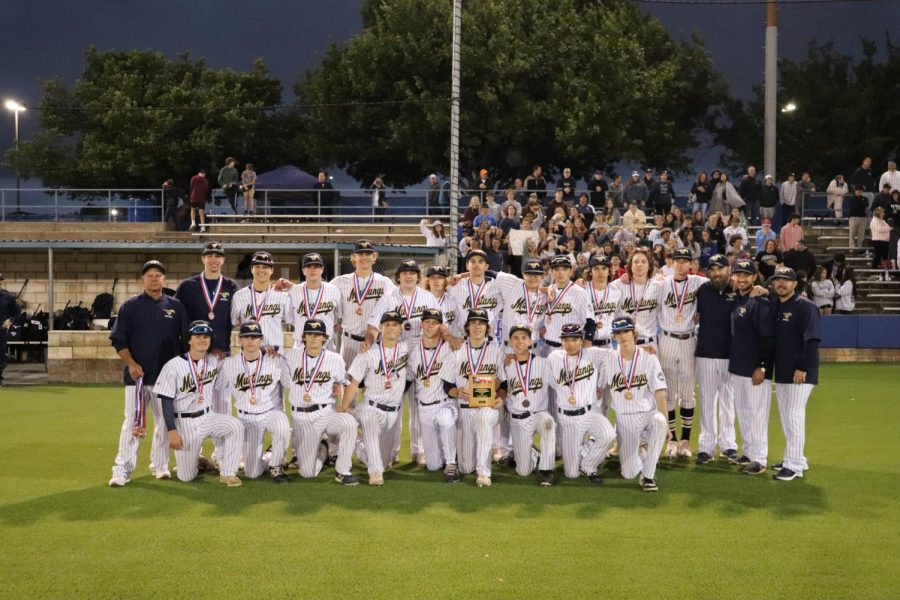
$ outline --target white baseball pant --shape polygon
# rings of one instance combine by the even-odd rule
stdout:
[[[231,395],[221,390],[215,389],[210,384],[211,396],[211,406],[212,412],[216,414],[232,416]],[[213,441],[214,447],[212,455],[212,461],[218,463],[221,453],[218,443],[214,437]],[[199,456],[202,456],[202,445],[198,450]]]
[[[338,474],[349,475],[351,471],[351,461],[356,442],[357,422],[350,413],[337,413],[330,404],[318,410],[307,413],[292,410],[293,432],[293,443],[296,450],[300,475],[305,478],[317,477],[324,465],[318,457],[318,449],[323,434],[328,434],[330,440],[336,440],[337,448],[337,459],[334,467]]]
[[[265,413],[254,415],[239,412],[239,418],[244,428],[244,441],[242,451],[245,475],[250,478],[257,478],[271,465],[282,465],[291,436],[290,423],[285,413],[278,409],[273,409]],[[271,455],[267,458],[263,458],[263,446],[264,434],[268,431],[271,436]]]
[[[475,472],[480,476],[491,477],[491,451],[493,443],[493,430],[499,419],[499,411],[491,408],[460,408],[458,434],[458,467],[460,472],[464,474]]]
[[[244,434],[241,422],[233,416],[212,412],[196,418],[176,418],[176,427],[183,443],[183,448],[175,451],[177,469],[176,473],[179,480],[189,482],[196,478],[198,471],[199,455],[203,442],[207,438],[212,438],[217,446],[220,476],[233,476],[237,473]]]
[[[695,336],[688,339],[678,339],[662,334],[659,340],[659,359],[666,379],[668,410],[673,410],[678,406],[689,409],[695,406],[694,392],[695,380],[695,360],[694,356],[697,340]]]
[[[132,436],[134,424],[134,404],[135,386],[125,386],[124,419],[121,429],[117,453],[112,471],[112,477],[129,477],[135,469],[141,438]],[[146,403],[153,413],[154,423],[150,456],[150,472],[168,470],[169,452],[167,433],[162,413],[161,403],[153,390],[153,386],[145,385],[143,389],[147,399]]]
[[[734,401],[743,444],[743,452],[751,461],[766,466],[767,462],[768,438],[768,425],[771,402],[772,382],[767,378],[759,385],[754,386],[750,377],[743,377],[731,374],[731,383],[734,393]]]
[[[646,478],[653,479],[663,445],[665,444],[668,425],[666,417],[656,410],[640,413],[617,414],[616,430],[621,473],[624,479],[632,479],[640,473]],[[648,444],[645,456],[641,458],[640,445],[643,440]]]
[[[521,419],[514,418],[510,415],[509,429],[516,465],[516,472],[522,476],[530,475],[534,469],[532,450],[532,441],[535,433],[539,434],[540,444],[540,456],[538,468],[542,471],[553,470],[555,465],[556,431],[556,423],[548,411],[542,411]]]
[[[606,418],[597,412],[588,410],[584,415],[569,416],[559,412],[557,422],[561,440],[564,466],[564,475],[568,478],[577,478],[582,471],[586,474],[595,474],[600,463],[604,460],[616,437],[614,428]],[[590,436],[594,439],[584,443],[585,434]]]
[[[352,339],[348,336],[341,333],[341,341],[340,354],[348,368],[359,353],[359,350],[361,342]]]
[[[784,467],[795,472],[801,473],[809,468],[807,460],[804,455],[805,433],[806,405],[814,386],[810,384],[788,384],[776,383],[775,387],[782,427],[786,442],[782,463]]]
[[[368,474],[383,473],[389,465],[392,456],[393,442],[391,431],[401,419],[400,410],[388,412],[369,405],[367,401],[363,401],[356,409],[356,417],[362,427],[365,452],[359,453],[360,459],[366,463]]]
[[[496,449],[499,450],[504,458],[508,457],[511,449],[510,442],[510,433],[509,414],[504,405],[499,408],[498,422],[493,431],[494,440],[492,450]]]
[[[700,414],[700,430],[698,451],[714,456],[716,445],[722,451],[737,448],[735,427],[734,400],[730,376],[728,372],[728,359],[717,359],[698,357],[696,361],[699,384]]]
[[[457,444],[457,422],[460,409],[455,402],[448,400],[426,406],[419,406],[418,411],[419,428],[428,471],[440,470],[444,464],[456,464]]]

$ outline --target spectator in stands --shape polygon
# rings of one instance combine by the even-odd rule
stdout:
[[[701,251],[700,243],[695,238],[694,229],[688,228],[683,230],[682,231],[681,236],[682,246],[690,250],[693,258],[696,259],[700,259]]]
[[[486,251],[488,258],[488,264],[490,269],[495,271],[502,272],[507,271],[507,264],[508,256],[506,251],[504,250],[499,236],[496,236],[491,239],[491,244]]]
[[[589,201],[589,197],[587,193],[581,193],[578,198],[578,201],[575,208],[584,221],[586,227],[590,228],[595,218],[597,212],[594,206]]]
[[[799,199],[801,203],[801,206],[805,206],[808,196],[816,192],[816,188],[809,172],[803,172],[800,180],[798,184]]]
[[[701,171],[692,186],[690,193],[690,198],[692,210],[695,213],[699,211],[704,219],[708,208],[713,189],[710,184],[709,177],[706,171]]]
[[[629,207],[622,219],[622,224],[625,229],[634,232],[638,230],[642,230],[646,224],[646,216],[644,212],[638,209],[638,205],[637,201],[631,200],[629,203]]]
[[[737,218],[740,226],[747,229],[749,225],[748,219],[746,217],[739,208],[730,208],[729,215],[726,220],[723,216],[723,222],[730,224],[732,218]]]
[[[659,180],[652,189],[650,196],[650,202],[653,206],[656,214],[666,215],[670,211],[675,200],[675,192],[671,181],[668,180],[668,171],[662,171],[659,176]]]
[[[178,215],[177,215],[179,204],[183,195],[183,191],[176,186],[174,179],[167,179],[162,185],[164,205],[164,213],[163,220],[167,228],[171,225],[173,230],[179,230]]]
[[[758,251],[763,249],[766,241],[773,240],[773,241],[777,239],[776,235],[771,228],[771,220],[765,217],[762,221],[762,225],[755,235],[755,247]]]
[[[244,171],[241,174],[241,189],[244,201],[244,209],[243,213],[246,217],[255,215],[255,187],[257,179],[257,175],[251,163],[246,163]],[[320,172],[320,181],[323,174]]]
[[[726,239],[730,241],[735,236],[739,236],[742,240],[741,245],[741,249],[745,251],[749,243],[748,231],[740,224],[740,219],[733,215],[730,219],[729,226],[725,228],[724,233]]]
[[[896,189],[891,191],[891,213],[893,217],[893,224],[895,228],[900,227],[900,190]],[[888,220],[888,213],[885,209],[886,216],[886,220]]]
[[[738,233],[727,238],[728,242],[727,248],[729,252],[734,254],[737,260],[742,260],[749,259],[750,255],[743,246],[743,239]]]
[[[883,189],[885,183],[890,183],[892,191],[900,189],[900,171],[897,170],[897,166],[895,161],[892,160],[887,163],[887,171],[880,176],[879,188]]]
[[[607,199],[612,199],[615,207],[621,209],[625,209],[625,189],[623,184],[621,175],[615,174],[614,173],[612,182],[610,185],[606,195]]]
[[[797,200],[799,196],[799,188],[794,173],[790,173],[786,181],[782,183],[780,191],[780,199],[782,206],[782,225],[789,223],[791,216],[795,212]]]
[[[842,275],[842,272],[845,267],[846,261],[846,256],[842,253],[838,252],[831,258],[825,261],[822,266],[825,268],[829,278],[835,280],[839,279]]]
[[[333,186],[329,180],[326,172],[319,171],[316,182],[313,187],[317,195],[316,201],[322,215],[332,215],[336,204],[336,194],[333,189]],[[254,214],[254,208],[251,197],[250,214]]]
[[[700,267],[704,272],[708,269],[710,257],[721,252],[718,242],[710,237],[710,232],[708,229],[704,229],[701,234],[700,248],[699,263]]]
[[[807,273],[815,273],[816,263],[815,257],[809,250],[805,241],[801,238],[795,242],[793,248],[784,253],[784,265],[791,268],[796,272],[803,271]]]
[[[510,205],[511,206],[506,206],[506,214],[500,221],[498,225],[503,233],[504,238],[508,238],[510,230],[520,228],[520,222],[517,216],[515,207]]]
[[[756,166],[750,165],[747,169],[746,173],[739,185],[739,192],[741,197],[745,204],[745,210],[748,214],[748,218],[751,225],[758,225],[760,218],[760,204],[759,199],[761,188],[761,184],[756,178]]]
[[[495,201],[495,195],[493,191],[490,191],[485,194],[485,200],[484,205],[488,208],[490,216],[494,219],[495,223],[499,223],[502,218],[502,214],[501,205]]]
[[[442,266],[447,266],[448,260],[449,238],[445,235],[443,224],[439,221],[431,222],[423,218],[420,222],[420,230],[426,241],[426,246],[440,249],[440,252],[436,255],[434,264]]]
[[[885,183],[882,188],[882,191],[876,196],[875,196],[871,205],[871,210],[874,210],[877,206],[883,208],[885,212],[885,221],[889,222],[897,216],[893,208],[893,203],[891,199],[892,194],[891,183]],[[898,225],[895,221],[894,226]]]
[[[516,191],[513,189],[508,189],[506,193],[506,199],[501,206],[501,215],[508,215],[508,209],[512,206],[515,210],[515,219],[522,219],[522,204],[517,200]]]
[[[862,249],[866,234],[868,201],[864,195],[864,186],[858,184],[854,191],[854,195],[850,198],[849,207],[849,247],[851,251],[857,249]]]
[[[764,280],[768,280],[774,273],[775,269],[783,264],[783,255],[778,249],[777,244],[774,238],[770,238],[765,241],[761,247],[755,258],[758,266],[758,270]]]
[[[384,216],[388,207],[389,207],[386,197],[386,187],[382,176],[378,174],[375,178],[369,189],[372,196],[373,215]]]
[[[852,175],[849,182],[852,189],[862,185],[863,191],[863,197],[865,197],[870,206],[877,191],[876,181],[872,172],[871,165],[871,157],[865,157],[862,162],[861,166],[856,168]]]
[[[571,169],[568,166],[562,169],[562,175],[558,181],[556,189],[564,191],[564,200],[567,202],[574,202],[577,183],[574,177],[572,177]]]
[[[493,183],[487,174],[489,174],[487,169],[481,169],[479,172],[479,176],[475,183],[475,186],[478,191],[479,199],[483,202],[488,191],[493,189]]]
[[[539,201],[543,201],[546,196],[547,185],[546,180],[543,176],[541,165],[534,165],[532,174],[526,177],[524,182],[525,188],[529,193],[536,193]]]
[[[558,188],[555,192],[554,197],[548,204],[545,210],[546,218],[551,219],[559,208],[565,209],[564,194],[564,190]]]
[[[15,296],[10,292],[4,289],[5,285],[5,277],[0,273],[0,387],[3,387],[3,374],[7,364],[6,360],[7,344],[10,329],[13,325],[13,320],[17,318],[21,312]]]
[[[731,208],[744,208],[744,202],[738,192],[728,179],[727,174],[722,173],[712,195],[708,209],[708,212],[715,212],[728,213]]]
[[[513,192],[515,193],[515,197],[516,201],[523,205],[528,202],[529,192],[524,188],[524,183],[522,178],[516,178],[513,183]]]
[[[441,184],[436,174],[430,174],[428,180],[428,189],[426,197],[426,205],[430,211],[439,207],[441,203],[440,201],[441,193]]]
[[[197,227],[197,218],[199,215],[200,229],[201,233],[206,232],[205,205],[209,197],[210,191],[209,183],[204,169],[200,169],[197,174],[191,178],[189,186],[189,200],[191,212],[191,224],[189,230],[194,231]]]
[[[605,204],[602,214],[598,216],[596,220],[605,224],[609,227],[617,226],[622,224],[622,216],[612,197],[608,197]]]
[[[604,178],[604,173],[600,170],[595,170],[592,178],[589,182],[588,187],[590,194],[590,204],[598,208],[604,205],[609,185]]]
[[[818,266],[810,284],[810,298],[818,307],[821,314],[831,314],[832,310],[835,293],[836,292],[834,282],[830,279],[824,266]]]
[[[828,209],[832,210],[835,218],[840,220],[843,216],[843,209],[844,197],[849,194],[849,188],[842,174],[838,174],[828,185],[826,189],[827,203]]]
[[[774,177],[771,175],[766,175],[761,188],[759,197],[760,215],[761,220],[770,220],[774,219],[776,208],[779,201],[779,190],[774,184]]]
[[[233,157],[226,157],[225,166],[221,169],[218,175],[217,182],[224,192],[229,203],[234,213],[237,214],[236,203],[236,196],[240,188],[238,182],[240,178],[237,170],[235,167],[237,159]]]
[[[836,278],[836,291],[834,309],[834,314],[851,314],[855,308],[856,281],[854,271],[849,266],[842,271],[841,277]]]
[[[718,245],[718,253],[725,253],[726,243],[726,238],[724,234],[724,227],[721,223],[721,212],[710,212],[707,221],[706,230],[709,234],[710,239]]]
[[[648,237],[653,244],[661,243],[662,233],[665,227],[665,220],[663,214],[657,214],[653,216],[654,222],[654,226],[648,233]]]
[[[890,268],[889,262],[889,245],[891,230],[891,226],[884,220],[885,212],[880,206],[874,209],[869,226],[871,231],[873,248],[873,256],[871,268],[876,269],[886,269]]]
[[[644,170],[644,175],[642,181],[647,189],[648,191],[652,191],[656,184],[656,180],[654,177],[652,168],[648,168]]]
[[[804,233],[800,223],[800,215],[793,212],[790,216],[790,221],[782,227],[780,234],[780,247],[782,252],[787,252],[793,249],[796,241],[802,238]]]
[[[649,190],[644,183],[640,179],[640,174],[636,171],[634,171],[625,186],[624,193],[624,200],[630,205],[633,201],[640,209],[644,209],[649,198]]]
[[[796,273],[798,282],[795,290],[797,294],[809,298],[809,288],[808,275],[806,271],[802,270]]]
[[[464,213],[463,218],[464,222],[469,224],[468,227],[474,227],[474,221],[480,214],[481,202],[478,196],[472,196],[470,199],[469,204]]]
[[[473,224],[474,227],[477,228],[481,227],[481,224],[486,222],[491,228],[497,225],[497,221],[496,220],[491,213],[488,204],[483,204],[480,209],[480,214],[474,219]]]

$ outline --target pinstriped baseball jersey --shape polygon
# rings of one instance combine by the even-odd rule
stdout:
[[[489,332],[493,330],[497,323],[503,304],[503,289],[498,279],[485,277],[481,283],[476,283],[468,278],[460,280],[457,284],[450,288],[447,293],[455,300],[458,307],[457,318],[461,325],[465,323],[468,312],[473,308],[480,308],[487,311],[490,322]],[[477,297],[477,306],[473,306],[473,302]],[[502,276],[515,278],[507,274],[501,274]]]
[[[368,278],[357,278],[355,273],[341,275],[333,279],[331,283],[337,287],[340,293],[342,305],[341,306],[342,330],[354,335],[361,336],[365,334],[369,316],[379,300],[386,294],[394,290],[397,286],[388,278],[378,273],[374,273]],[[357,301],[357,292],[354,285],[359,285],[360,293],[366,294],[362,303],[362,314],[358,315],[356,311],[360,307]]]
[[[347,372],[348,376],[365,385],[364,397],[366,401],[373,401],[385,405],[396,406],[400,404],[405,388],[407,378],[406,371],[409,359],[408,345],[404,342],[398,341],[395,348],[384,348],[381,343],[376,343],[365,352],[356,356]],[[381,353],[382,349],[387,361],[382,361]],[[386,371],[390,371],[390,378],[386,378]],[[390,380],[390,388],[385,387]]]
[[[283,356],[267,357],[263,351],[255,361],[244,361],[243,353],[227,358],[223,363],[216,381],[216,389],[232,397],[236,408],[247,413],[264,413],[272,409],[283,410],[283,399],[281,381],[281,371],[285,368]],[[251,404],[251,395],[255,396],[257,403]]]
[[[666,277],[661,284],[662,290],[658,320],[662,330],[675,333],[689,333],[694,331],[695,325],[693,320],[697,310],[697,291],[702,284],[709,280],[705,277],[694,275],[687,275],[687,279],[683,281],[675,281],[673,276]],[[679,312],[678,307],[681,303],[681,320],[678,319]]]
[[[594,404],[597,400],[597,390],[603,378],[601,372],[606,366],[605,356],[608,350],[597,348],[586,348],[581,350],[579,355],[571,357],[562,349],[558,349],[551,352],[547,359],[550,372],[550,386],[555,395],[557,406],[564,410],[576,409]]]
[[[515,414],[520,414],[527,411],[533,413],[548,410],[551,373],[548,362],[546,358],[531,354],[530,369],[526,362],[515,361],[503,367],[504,377],[507,382],[507,394],[505,404],[508,411]],[[526,381],[527,390],[523,391],[522,381]],[[526,370],[530,371],[527,375]]]
[[[592,284],[586,288],[593,313],[593,317],[596,325],[594,340],[607,340],[611,338],[611,324],[618,314],[618,308],[622,299],[622,293],[620,288],[608,284],[604,290],[597,290]]]
[[[658,329],[658,316],[662,287],[660,281],[653,279],[644,284],[625,284],[619,278],[609,285],[620,290],[621,298],[617,314],[629,314],[635,321],[636,330],[639,338],[656,337]]]
[[[457,320],[458,306],[455,299],[450,296],[449,292],[445,292],[440,298],[436,298],[436,302],[443,315],[443,323],[449,327],[452,335],[456,337],[462,337],[464,333],[462,326],[463,321]]]
[[[532,328],[532,339],[535,343],[539,336],[538,330],[544,323],[544,314],[546,310],[547,295],[539,291],[529,292],[526,287],[524,281],[516,279],[516,283],[504,290],[504,302],[502,310],[502,341],[508,341],[510,328],[515,325],[526,325]]]
[[[291,320],[292,306],[290,296],[287,292],[280,292],[271,288],[264,292],[256,292],[250,285],[239,290],[235,294],[232,302],[231,315],[232,324],[236,326],[248,319],[255,319],[259,322],[263,332],[264,340],[263,345],[283,348],[283,322]],[[255,296],[256,310],[259,310],[259,314],[254,314],[254,307],[253,296]]]
[[[583,326],[588,318],[593,319],[593,312],[590,306],[589,297],[583,287],[570,283],[560,289],[556,284],[552,284],[548,291],[548,301],[546,314],[544,318],[546,330],[543,340],[560,343],[560,332],[563,325],[574,323]]]
[[[194,361],[197,376],[203,388],[204,402],[200,402],[196,383],[187,357],[183,354],[170,359],[163,367],[154,387],[154,393],[160,396],[165,396],[174,399],[174,410],[179,413],[186,412],[197,412],[211,407],[215,381],[220,369],[219,361],[215,356],[209,355],[199,361]]]
[[[395,311],[401,314],[404,318],[408,319],[403,328],[401,340],[411,344],[422,337],[421,322],[422,313],[425,308],[439,309],[438,304],[433,295],[428,291],[418,287],[413,294],[407,296],[402,293],[401,289],[398,287],[383,296],[372,311],[367,324],[375,328],[379,327],[380,319],[384,312]],[[406,324],[410,325],[410,329],[406,330]]]
[[[658,357],[637,347],[637,365],[631,373],[632,358],[622,359],[620,351],[606,350],[606,367],[604,371],[604,381],[600,382],[603,387],[609,387],[612,396],[611,405],[617,414],[639,413],[657,410],[657,405],[655,395],[655,391],[668,388]],[[625,395],[629,390],[625,388],[630,373],[633,377],[630,390],[634,398],[628,400]]]
[[[292,287],[289,292],[292,307],[291,320],[296,332],[302,332],[304,324],[308,318],[318,318],[325,322],[327,338],[332,339],[334,332],[334,324],[342,318],[342,310],[341,294],[337,287],[327,282],[322,282],[320,287],[314,290],[307,288],[307,284],[304,282]],[[294,341],[294,347],[299,348],[302,344],[301,335],[296,335]]]
[[[452,352],[445,360],[440,371],[440,379],[452,384],[460,389],[468,389],[468,378],[472,371],[469,364],[468,351],[471,350],[473,361],[478,374],[492,374],[497,376],[499,382],[506,381],[502,366],[505,355],[500,346],[493,341],[485,340],[484,344],[478,348],[472,348],[468,342],[464,343],[459,350]],[[476,366],[480,359],[481,367]]]
[[[289,402],[293,406],[302,407],[314,404],[322,405],[336,403],[332,395],[334,384],[342,385],[346,383],[345,363],[339,354],[324,349],[318,357],[310,357],[304,350],[290,349],[284,354],[284,368],[281,373],[281,386],[288,391]],[[304,398],[308,393],[310,397],[308,401]],[[304,371],[304,354],[306,367]]]
[[[447,399],[439,374],[444,363],[453,352],[449,345],[441,340],[432,348],[425,348],[425,340],[421,341],[411,345],[409,361],[407,368],[406,375],[408,381],[414,381],[416,400],[421,404],[428,404]],[[429,367],[426,374],[426,363]],[[425,380],[429,382],[426,386]]]

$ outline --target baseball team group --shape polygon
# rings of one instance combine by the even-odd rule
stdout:
[[[483,250],[468,253],[465,273],[451,276],[444,266],[429,266],[424,272],[415,260],[402,260],[391,278],[374,271],[379,252],[371,242],[360,239],[352,252],[353,271],[325,282],[323,256],[313,252],[302,257],[303,282],[274,279],[274,258],[264,250],[252,254],[252,282],[244,288],[223,275],[225,247],[214,241],[202,248],[202,272],[181,282],[174,296],[164,293],[167,267],[157,259],[146,262],[141,271],[142,292],[122,303],[109,338],[124,363],[124,418],[109,486],[126,486],[135,468],[141,439],[147,435],[147,408],[153,415],[150,470],[157,479],[171,479],[170,450],[174,450],[176,478],[189,482],[205,471],[218,471],[220,482],[232,487],[267,473],[275,483],[289,482],[292,467],[304,478],[317,477],[326,466],[333,466],[338,484],[358,485],[351,468],[354,455],[366,468],[368,485],[384,486],[384,473],[399,461],[405,404],[411,460],[452,484],[473,473],[477,487],[491,486],[492,466],[502,464],[546,487],[554,484],[557,459],[562,458],[562,475],[602,484],[605,464],[617,461],[622,475],[650,493],[659,490],[656,472],[660,457],[704,465],[723,459],[752,476],[771,472],[779,482],[802,478],[809,467],[804,453],[806,404],[819,376],[819,312],[813,303],[795,293],[796,273],[779,267],[768,281],[762,281],[753,262],[712,256],[707,277],[690,273],[691,252],[676,249],[668,273],[654,273],[654,262],[644,248],[627,257],[625,274],[613,280],[608,258],[597,253],[583,273],[575,273],[568,255],[553,257],[547,273],[539,260],[524,264],[521,277],[490,270]],[[780,464],[768,465],[768,432],[773,382],[786,447]],[[691,442],[697,388],[700,412],[696,458]],[[293,347],[285,348],[285,325],[293,325]],[[209,460],[202,455],[202,445],[209,437],[214,449]],[[232,332],[237,327],[240,352],[231,353]],[[742,434],[737,442],[735,417]]]

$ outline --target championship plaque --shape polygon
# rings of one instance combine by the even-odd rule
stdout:
[[[497,379],[495,375],[491,374],[478,374],[469,377],[469,406],[477,408],[488,407],[492,407],[496,401],[496,387]]]

